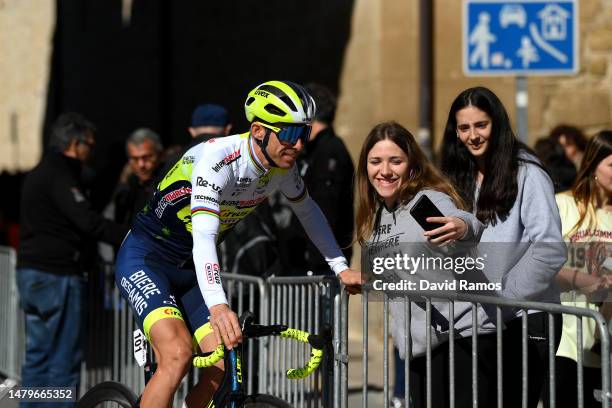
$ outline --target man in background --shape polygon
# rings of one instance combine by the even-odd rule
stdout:
[[[188,129],[193,139],[187,148],[191,147],[203,141],[213,138],[226,136],[230,134],[232,125],[229,121],[228,113],[226,109],[218,104],[200,104],[193,110],[191,126]]]
[[[192,114],[191,125],[187,129],[192,138],[184,145],[175,145],[168,148],[165,153],[165,165],[160,174],[166,174],[182,156],[186,151],[200,143],[205,142],[213,138],[229,136],[232,126],[229,120],[228,112],[223,106],[210,103],[197,105]]]
[[[551,130],[549,137],[557,141],[563,148],[568,159],[572,161],[577,170],[580,169],[582,159],[588,140],[582,131],[582,130],[575,126],[566,124],[560,124]]]
[[[346,147],[341,139],[336,134],[332,126],[336,110],[336,97],[330,89],[318,84],[310,84],[305,87],[315,101],[317,109],[312,125],[311,137],[297,160],[300,172],[310,195],[322,210],[343,253],[349,263],[352,255],[351,245],[354,227],[353,192],[354,165]],[[301,275],[310,270],[316,275],[331,273],[326,262],[311,242],[297,219],[282,202],[282,197],[275,195],[275,199],[280,198],[281,202],[271,203],[278,230],[280,249],[279,253],[283,258],[282,262],[292,275]]]
[[[90,240],[100,240],[116,245],[120,244],[128,229],[104,218],[93,210],[81,183],[82,166],[90,157],[94,144],[94,126],[81,115],[69,112],[60,116],[54,123],[49,143],[50,150],[36,167],[25,177],[21,198],[21,237],[17,261],[17,281],[21,305],[25,313],[26,354],[22,369],[22,387],[74,387],[78,389],[82,354],[84,276]],[[22,403],[21,407],[28,407],[29,403]]]
[[[159,135],[147,128],[141,128],[134,131],[128,138],[126,142],[126,152],[128,160],[127,175],[123,176],[118,185],[114,197],[114,220],[122,224],[131,225],[134,217],[146,204],[156,187],[156,179],[160,166],[160,158],[163,148]]]

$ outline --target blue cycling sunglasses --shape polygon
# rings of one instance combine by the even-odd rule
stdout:
[[[275,132],[279,141],[288,143],[294,146],[299,139],[305,144],[307,143],[311,132],[311,126],[306,124],[294,125],[288,124],[282,127],[278,127],[263,123],[257,122],[261,125]]]

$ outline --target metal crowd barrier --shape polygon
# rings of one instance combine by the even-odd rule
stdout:
[[[263,324],[283,324],[314,333],[328,332],[332,341],[332,349],[328,350],[321,369],[306,379],[289,381],[284,376],[286,369],[303,364],[309,357],[309,346],[279,338],[265,338],[250,340],[249,352],[246,357],[248,393],[263,392],[279,396],[297,407],[331,407],[346,406],[347,350],[347,295],[341,291],[337,278],[329,276],[273,277],[266,281],[257,277],[234,274],[223,274],[223,280],[230,306],[239,314],[247,310],[254,311],[257,321]],[[129,305],[120,295],[115,285],[113,265],[102,265],[99,270],[89,273],[87,295],[87,320],[85,331],[85,350],[81,373],[80,394],[102,381],[118,381],[140,394],[144,387],[143,369],[134,361],[132,338],[135,325]],[[0,311],[0,329],[6,335],[0,336],[0,373],[18,381],[25,348],[24,323],[23,313],[19,307],[15,277],[15,254],[13,250],[0,247]],[[180,406],[190,386],[195,383],[198,373],[193,369],[178,391],[174,404]]]
[[[136,327],[129,304],[121,297],[114,280],[114,266],[110,264],[104,264],[96,271],[88,274],[88,286],[87,311],[84,358],[81,373],[80,395],[98,383],[111,380],[120,382],[136,392],[144,388],[143,369],[136,364],[133,355],[133,332]]]
[[[610,377],[610,342],[606,321],[600,313],[586,308],[572,307],[549,303],[511,300],[497,297],[455,293],[423,292],[417,290],[408,292],[393,292],[394,297],[401,296],[404,307],[406,337],[403,339],[407,357],[411,355],[410,333],[411,329],[411,298],[417,298],[419,302],[426,302],[426,328],[432,325],[432,301],[449,303],[449,328],[454,327],[454,307],[456,302],[469,302],[472,306],[472,327],[477,327],[476,314],[477,305],[490,305],[495,307],[497,321],[502,321],[502,308],[510,307],[522,310],[522,376],[521,399],[523,408],[527,407],[527,399],[529,374],[527,370],[527,310],[535,310],[548,313],[548,328],[551,335],[548,352],[549,366],[549,408],[555,408],[555,379],[554,314],[576,315],[578,342],[577,381],[578,395],[577,408],[584,408],[582,360],[583,345],[582,336],[582,323],[585,318],[595,319],[601,343],[602,407],[609,408],[612,400]],[[368,303],[370,292],[374,291],[370,284],[363,291],[363,386],[362,391],[364,408],[368,407],[368,367],[367,363],[369,354],[368,339]],[[383,292],[383,396],[388,399],[390,382],[389,369],[389,296]],[[503,362],[502,355],[503,347],[502,338],[503,328],[497,324],[496,334],[497,344],[496,356],[497,368],[497,408],[504,407],[502,379]],[[432,358],[432,342],[430,330],[426,330],[426,407],[432,407],[432,374],[431,370]],[[478,408],[478,382],[477,371],[478,333],[475,329],[472,334],[472,399],[474,408]],[[454,380],[454,342],[456,337],[453,330],[449,330],[449,381],[450,407],[454,406],[453,396],[456,392]],[[404,407],[410,407],[409,394],[410,358],[406,358],[404,365],[405,383],[405,392]]]
[[[89,274],[88,285],[88,321],[84,362],[81,372],[81,395],[90,388],[103,381],[116,381],[125,385],[139,395],[144,388],[143,368],[138,366],[133,356],[133,333],[137,326],[133,318],[131,309],[128,303],[121,295],[114,281],[114,265],[103,265],[101,271]],[[223,280],[231,307],[239,314],[247,310],[255,311],[258,320],[261,315],[261,321],[266,322],[265,282],[261,278],[232,274],[223,274]],[[192,385],[196,383],[199,374],[197,369],[192,369],[175,395],[174,406],[180,406]],[[257,345],[251,340],[249,346],[252,351],[247,357],[249,393],[253,391],[254,378],[260,367],[256,371],[253,356],[257,355]],[[257,305],[261,305],[258,312]]]
[[[24,357],[25,345],[24,322],[23,312],[19,306],[18,294],[15,275],[16,259],[16,253],[12,248],[8,247],[0,246],[0,333],[3,333],[0,337],[0,375],[13,380],[20,381],[20,373],[21,363]]]
[[[300,366],[309,358],[310,346],[303,344],[299,344],[280,338],[271,338],[265,354],[261,356],[265,364],[261,365],[264,369],[260,378],[259,391],[274,395],[297,407],[337,407],[341,389],[340,378],[342,367],[335,358],[341,355],[340,345],[342,332],[338,330],[346,320],[346,303],[342,303],[338,278],[330,276],[306,276],[302,277],[272,277],[267,280],[269,287],[269,324],[283,324],[313,333],[327,335],[332,341],[333,350],[327,350],[319,370],[314,374],[303,380],[287,380],[284,374],[288,368]],[[341,310],[343,304],[345,308]]]

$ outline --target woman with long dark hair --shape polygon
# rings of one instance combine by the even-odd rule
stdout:
[[[455,246],[454,241],[477,241],[483,227],[474,215],[462,210],[464,203],[458,193],[425,156],[410,132],[396,122],[385,122],[374,127],[365,140],[359,158],[357,173],[358,202],[357,219],[357,241],[362,244],[367,263],[375,257],[420,256],[424,253],[433,256],[452,256],[451,248]],[[413,407],[426,407],[426,366],[425,355],[427,330],[433,343],[432,386],[436,391],[432,401],[434,407],[446,407],[452,397],[457,407],[471,407],[471,402],[471,355],[471,336],[472,325],[471,304],[457,303],[454,310],[455,326],[448,328],[449,314],[448,302],[432,302],[434,318],[430,326],[426,326],[426,316],[423,302],[411,302],[411,325],[409,334],[405,332],[404,302],[391,302],[391,314],[393,318],[392,332],[401,357],[412,359],[410,393]],[[428,231],[423,230],[409,212],[412,207],[423,196],[427,196],[444,216],[426,218],[430,222],[441,226]],[[456,334],[455,348],[456,392],[454,397],[448,395],[448,330],[454,330]],[[410,334],[411,355],[406,355],[404,338]],[[427,278],[435,276],[435,272],[432,268],[425,271]],[[485,317],[484,311],[478,308],[478,320]],[[405,273],[403,277],[415,276]],[[414,280],[420,280],[418,273]]]
[[[467,207],[486,226],[478,248],[488,257],[484,273],[489,282],[502,283],[501,296],[520,300],[559,301],[559,292],[553,278],[566,260],[565,246],[562,242],[559,213],[555,202],[553,183],[531,150],[517,139],[512,130],[507,112],[498,97],[486,87],[475,87],[462,91],[452,103],[445,128],[440,158],[443,172],[458,190]],[[528,345],[528,407],[537,407],[548,366],[548,341],[547,314],[529,310]],[[521,327],[520,310],[505,310],[504,351],[504,406],[521,406]],[[490,387],[495,387],[494,379],[490,379]]]
[[[566,264],[557,276],[557,280],[564,291],[561,298],[564,305],[588,308],[604,312],[606,318],[610,318],[607,308],[601,307],[604,301],[609,302],[608,296],[612,283],[612,271],[606,270],[606,261],[612,241],[612,131],[606,130],[599,133],[589,141],[586,147],[578,176],[571,191],[556,196],[561,217],[563,237],[568,244],[570,255]],[[563,325],[561,341],[557,354],[555,367],[556,377],[557,408],[578,406],[577,383],[578,340],[575,316],[563,315]],[[597,407],[602,405],[594,399],[593,391],[601,388],[601,356],[598,347],[596,323],[593,319],[582,319],[582,336],[583,350],[582,354],[584,394],[585,407]]]

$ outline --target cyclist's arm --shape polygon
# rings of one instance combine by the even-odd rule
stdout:
[[[343,255],[337,243],[326,219],[316,202],[309,196],[304,183],[294,166],[287,174],[284,179],[280,184],[281,190],[288,200],[293,211],[299,219],[307,234],[324,257],[332,271],[337,275],[345,270],[349,269],[347,261]]]
[[[192,216],[193,256],[196,271],[197,280],[205,303],[210,312],[210,320],[217,343],[223,342],[229,350],[237,345],[241,338],[240,326],[236,314],[229,309],[227,300],[221,283],[220,268],[216,248],[216,240],[220,224],[220,202],[223,188],[227,187],[227,167],[216,173],[210,166],[211,162],[216,162],[211,154],[211,160],[201,160],[196,166],[192,174],[191,212]]]
[[[225,171],[215,172],[210,168],[210,161],[201,160],[196,166],[192,174],[192,188],[191,203],[193,248],[192,252],[195,266],[198,284],[205,302],[209,309],[215,305],[228,303],[221,284],[220,269],[216,247],[216,241],[220,224],[219,216],[221,193],[226,183]]]

